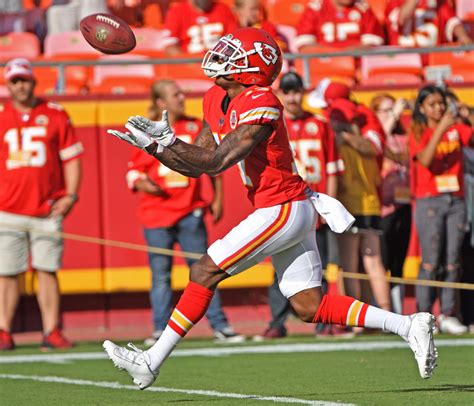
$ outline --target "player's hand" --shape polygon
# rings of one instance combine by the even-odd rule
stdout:
[[[110,129],[106,132],[122,140],[127,142],[132,145],[143,150],[154,143],[154,141],[148,134],[144,132],[139,130],[127,123],[125,126],[130,132],[125,133],[117,130],[112,130]]]
[[[221,220],[223,213],[223,208],[222,199],[214,199],[211,203],[209,207],[214,224],[215,223],[219,222]]]
[[[76,201],[71,198],[72,197],[67,195],[62,197],[55,201],[51,207],[50,215],[53,217],[61,217],[59,216],[65,217],[69,214],[73,207]]]
[[[148,178],[143,178],[145,179],[139,179],[135,182],[134,187],[137,191],[157,196],[162,196],[166,195],[166,194],[163,189]]]
[[[128,119],[128,123],[134,128],[143,132],[144,132],[161,145],[167,147],[171,146],[175,141],[176,137],[169,123],[168,118],[168,114],[165,109],[162,114],[162,119],[159,121],[153,121],[141,116],[133,116]]]

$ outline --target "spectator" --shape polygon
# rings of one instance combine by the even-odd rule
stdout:
[[[35,81],[30,62],[20,58],[9,61],[5,69],[5,78],[11,98],[0,113],[0,133],[3,141],[0,145],[0,177],[2,184],[0,194],[0,350],[10,350],[15,347],[11,332],[11,326],[19,298],[19,275],[28,269],[28,258],[30,252],[32,267],[37,271],[39,290],[37,295],[42,317],[44,335],[41,348],[68,348],[72,344],[61,334],[59,317],[60,297],[56,272],[61,265],[63,245],[61,237],[41,234],[41,230],[61,233],[63,217],[67,216],[77,201],[81,174],[80,156],[82,152],[82,145],[76,138],[68,116],[58,105],[34,97]]]
[[[415,217],[421,249],[422,260],[418,276],[419,280],[440,280],[448,282],[458,282],[461,272],[460,259],[461,247],[465,232],[466,218],[466,209],[464,200],[463,167],[463,146],[474,145],[474,141],[472,127],[456,123],[456,111],[452,108],[447,108],[446,93],[439,87],[428,85],[420,90],[417,97],[413,114],[413,121],[410,136],[410,154],[413,161],[412,170],[412,182],[413,194],[416,200]],[[462,334],[468,329],[457,319],[456,290],[449,288],[442,288],[440,293],[441,313],[438,319],[440,331],[453,334]],[[436,295],[437,289],[425,286],[416,286],[417,308],[427,310],[432,308]]]
[[[338,47],[346,47],[375,46],[384,44],[384,35],[382,26],[380,25],[372,11],[366,2],[362,0],[314,0],[309,3],[302,15],[298,28],[298,36],[295,41],[296,47],[300,49],[306,46],[317,45],[322,45]]]
[[[46,34],[46,28],[45,13],[43,9],[36,7],[25,9],[20,0],[7,0],[0,2],[0,35],[5,35],[12,32],[30,32],[35,34],[42,43]]]
[[[149,246],[168,249],[172,249],[175,243],[179,243],[184,252],[205,253],[207,245],[207,235],[203,217],[207,204],[201,195],[201,180],[186,177],[169,169],[144,151],[137,151],[129,165],[127,176],[128,185],[132,190],[140,192],[140,203],[138,213],[140,221],[144,227],[144,235]],[[167,110],[170,122],[179,138],[192,143],[203,127],[199,119],[184,116],[184,94],[174,81],[166,80],[159,80],[152,86],[152,105],[150,111],[151,119],[160,120],[163,110]],[[171,277],[172,257],[153,253],[149,253],[149,261],[152,272],[152,288],[150,295],[153,313],[154,331],[153,336],[145,340],[145,345],[153,345],[164,330],[171,314],[172,304]],[[207,315],[212,328],[216,342],[241,342],[246,338],[235,333],[229,325],[221,307],[220,296],[216,295],[209,308]],[[221,218],[223,199],[221,178],[211,178],[215,192],[214,199],[209,207],[215,222]],[[196,260],[187,258],[187,262],[190,267]]]
[[[407,106],[407,102],[403,99],[397,99],[386,93],[376,95],[369,106],[376,114],[383,128],[386,139],[386,146],[382,169],[382,191],[381,195],[382,203],[381,215],[382,239],[381,251],[384,267],[391,272],[391,276],[402,277],[403,273],[403,267],[407,252],[411,233],[411,198],[409,184],[409,160],[408,137],[400,121],[400,117],[403,111]],[[391,290],[391,295],[393,310],[401,314],[403,310],[404,285],[394,284]]]
[[[331,127],[335,134],[339,152],[344,162],[345,172],[339,177],[337,197],[356,218],[354,225],[350,230],[337,236],[342,271],[355,273],[359,272],[359,257],[362,257],[363,268],[370,278],[370,283],[375,300],[378,306],[384,309],[391,309],[389,285],[385,278],[385,269],[382,262],[380,237],[381,231],[380,219],[381,207],[379,196],[379,189],[381,182],[381,169],[385,140],[382,128],[376,116],[365,106],[352,102],[346,98],[340,99],[322,100],[320,104],[326,104]],[[357,297],[361,297],[360,284],[355,280],[344,278],[344,284],[347,294]],[[328,84],[326,92],[319,92],[326,95],[331,88]],[[338,85],[341,95],[344,85]],[[349,94],[348,88],[344,93]]]
[[[337,174],[343,170],[343,161],[338,159],[334,136],[327,123],[325,118],[313,114],[303,109],[303,98],[305,91],[302,79],[299,75],[293,72],[289,72],[281,77],[278,94],[283,103],[285,121],[291,144],[295,154],[295,161],[300,175],[312,189],[335,197],[337,190]],[[272,315],[272,319],[268,328],[263,334],[263,338],[277,338],[286,336],[287,332],[284,324],[291,309],[288,301],[279,290],[277,279],[269,288],[269,302]],[[326,270],[329,254],[329,246],[328,241],[330,230],[326,224],[319,223],[317,227],[316,238],[321,258],[322,268]],[[324,330],[323,325],[316,325],[316,332],[321,334]],[[323,278],[324,291],[327,291],[327,281]]]
[[[107,12],[106,0],[53,0],[53,4],[47,9],[47,17],[48,35],[77,30],[79,29],[79,23],[81,19],[89,15],[97,13],[103,13]]]
[[[236,20],[229,7],[225,4],[210,0],[188,0],[188,1],[172,5],[168,10],[165,20],[165,27],[168,31],[168,38],[165,39],[166,51],[171,55],[175,55],[183,52],[192,54],[197,53],[202,53],[214,47],[221,36],[236,29],[238,25]]]
[[[462,22],[456,15],[452,2],[445,0],[390,0],[385,11],[386,25],[388,33],[388,41],[390,45],[395,45],[409,47],[422,47],[435,46],[446,43],[458,41],[462,44],[470,44],[472,41],[463,26]]]

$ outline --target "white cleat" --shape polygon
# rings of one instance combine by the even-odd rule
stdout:
[[[150,364],[150,360],[149,356],[146,352],[139,349],[131,343],[127,344],[130,350],[124,347],[121,347],[108,340],[103,342],[103,347],[115,366],[121,370],[125,369],[133,379],[133,381],[141,390],[145,389],[153,384],[159,373],[159,371],[152,371]]]
[[[408,333],[407,340],[415,356],[416,362],[417,360],[420,376],[424,379],[431,378],[435,367],[437,366],[436,361],[438,357],[438,352],[435,346],[433,338],[433,332],[435,328],[435,317],[429,313],[417,313],[410,316],[411,321],[411,325]]]

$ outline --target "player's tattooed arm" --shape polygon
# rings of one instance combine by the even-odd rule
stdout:
[[[148,152],[169,168],[182,174],[189,177],[198,177],[203,173],[199,169],[191,165],[170,149],[168,148],[163,148],[159,153],[157,150],[157,143],[150,147],[153,148],[153,152],[149,150]],[[209,125],[203,120],[203,128],[194,141],[194,145],[212,151],[216,151],[217,145],[212,135]]]
[[[259,143],[267,139],[274,130],[269,124],[261,125],[244,125],[240,126],[225,136],[220,144],[214,151],[195,145],[188,144],[180,140],[176,140],[174,144],[164,150],[170,149],[179,157],[180,161],[196,168],[199,174],[205,173],[211,176],[216,176],[240,161],[246,158]]]

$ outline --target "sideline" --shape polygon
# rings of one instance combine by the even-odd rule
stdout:
[[[264,345],[241,347],[231,347],[184,349],[178,349],[170,355],[171,357],[210,356],[217,357],[222,356],[259,353],[260,354],[274,354],[289,353],[355,351],[383,350],[394,349],[408,349],[407,343],[400,341],[347,342],[321,343]],[[41,354],[19,355],[10,355],[0,356],[0,364],[32,363],[36,362],[57,363],[62,363],[72,361],[82,361],[107,359],[105,352],[85,352],[83,353],[63,353]],[[460,339],[443,339],[435,340],[437,347],[449,347],[474,346],[474,338],[462,338]]]
[[[274,402],[275,403],[283,403],[302,404],[316,406],[354,406],[351,404],[309,400],[289,397],[267,396],[222,392],[206,390],[184,389],[160,387],[151,387],[146,389],[146,392],[179,393],[189,395],[198,395],[210,397],[239,399]],[[78,379],[74,379],[52,376],[25,375],[13,374],[0,374],[0,379],[21,380],[25,380],[49,383],[56,383],[83,386],[89,386],[112,389],[140,391],[137,386],[119,384],[118,382],[94,381]]]

